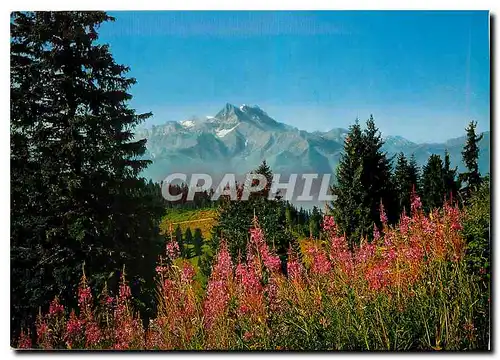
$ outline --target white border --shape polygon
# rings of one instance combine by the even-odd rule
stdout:
[[[10,109],[9,102],[9,13],[13,10],[230,10],[325,10],[332,9],[345,10],[349,9],[356,10],[385,10],[389,9],[420,10],[490,10],[495,14],[499,15],[498,6],[494,1],[486,0],[464,1],[465,0],[424,2],[412,0],[403,2],[391,0],[381,0],[374,2],[355,0],[343,2],[335,2],[331,0],[285,1],[255,0],[248,1],[208,0],[194,0],[142,1],[126,2],[122,0],[89,0],[71,3],[59,0],[47,0],[43,1],[27,0],[1,2],[1,19],[0,26],[2,34],[0,38],[3,55],[0,59],[2,70],[0,74],[2,85],[2,109],[4,113],[0,133],[0,143],[2,155],[0,159],[0,169],[4,169],[4,173],[1,177],[1,187],[3,198],[0,219],[3,232],[1,253],[4,261],[0,261],[1,272],[6,275],[2,288],[4,295],[0,297],[2,308],[1,314],[3,318],[0,336],[2,343],[2,358],[15,356],[14,352],[10,350],[9,328],[10,298],[10,270],[9,266],[10,258],[10,238],[9,234],[10,194],[9,163],[10,145],[7,121]],[[500,156],[498,146],[494,146],[494,155],[495,163],[490,168],[494,169]],[[496,201],[494,201],[494,223],[499,224],[499,214]],[[493,342],[499,347],[498,329],[495,330]],[[492,239],[494,245],[494,255],[497,262],[497,249],[500,245]],[[247,357],[253,354],[237,353],[230,356]],[[258,357],[272,357],[280,354],[259,354]],[[493,100],[496,104],[500,103],[496,92]],[[495,296],[493,303],[496,310],[498,302]],[[498,42],[494,37],[495,48],[499,47]],[[496,30],[498,30],[498,18],[496,18]],[[495,65],[498,71],[498,62],[495,58]],[[346,354],[331,354],[335,356],[343,356]],[[211,356],[207,352],[200,356]],[[178,356],[175,354],[164,354],[168,356]],[[94,356],[102,357],[102,353]],[[496,189],[499,183],[494,183]],[[447,356],[455,356],[455,354],[448,354]],[[295,354],[286,354],[287,357]],[[224,354],[213,354],[217,356]],[[493,312],[498,315],[497,311]]]

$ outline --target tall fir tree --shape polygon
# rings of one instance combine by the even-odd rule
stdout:
[[[420,168],[417,163],[416,158],[414,154],[412,154],[410,158],[410,160],[408,164],[408,174],[409,180],[412,186],[412,191],[414,190],[417,194],[421,195],[421,183]]]
[[[251,193],[250,196],[251,198],[264,197],[268,198],[270,192],[273,179],[273,175],[272,171],[270,167],[267,163],[265,159],[264,159],[260,165],[252,172],[255,174],[263,175],[266,179],[266,184],[264,189],[260,191]],[[257,181],[255,179],[252,185],[256,185]]]
[[[68,304],[76,303],[74,296],[84,262],[89,281],[101,287],[106,281],[115,282],[124,264],[131,278],[148,276],[144,262],[161,250],[157,229],[162,210],[161,204],[154,196],[156,189],[137,176],[150,162],[138,159],[145,151],[145,140],[134,141],[132,129],[152,114],[138,114],[127,104],[132,97],[128,92],[136,79],[126,77],[128,68],[115,62],[108,46],[97,42],[99,25],[114,19],[103,12],[15,12],[11,14],[11,258],[12,329],[18,329],[24,319],[27,325],[32,324],[40,306],[44,307],[56,295]]]
[[[445,192],[445,196],[448,201],[453,201],[457,200],[458,188],[459,188],[458,183],[456,178],[457,170],[457,166],[452,170],[451,165],[449,151],[445,150],[445,157],[443,167],[443,179]]]
[[[432,209],[442,207],[446,191],[444,180],[444,176],[443,171],[444,167],[440,156],[436,154],[432,154],[429,158],[427,164],[423,167],[422,182],[422,200],[425,211],[431,211]]]
[[[366,127],[363,133],[363,142],[365,146],[365,150],[363,154],[363,176],[362,181],[366,189],[368,205],[370,209],[370,214],[372,221],[381,227],[380,216],[381,203],[383,204],[389,222],[394,223],[398,218],[398,210],[396,193],[394,189],[392,174],[392,159],[387,157],[387,153],[383,152],[382,148],[384,144],[379,129],[376,127],[372,114],[366,123]],[[368,229],[367,235],[371,237],[373,226]]]
[[[186,258],[190,258],[194,256],[194,243],[192,231],[191,231],[190,227],[188,227],[185,232],[184,237],[184,257]]]
[[[173,235],[174,237],[174,239],[177,243],[179,250],[180,255],[183,257],[185,256],[185,247],[184,235],[180,226],[181,225],[177,225],[175,231]]]
[[[459,175],[459,180],[465,183],[465,187],[464,189],[467,199],[473,191],[478,188],[481,182],[481,175],[478,168],[479,148],[478,143],[483,139],[483,135],[476,136],[476,130],[477,122],[471,121],[466,129],[467,140],[462,153],[462,158],[467,170],[467,171]]]
[[[217,220],[217,225],[213,227],[212,244],[216,250],[222,240],[226,241],[232,256],[235,260],[240,256],[246,256],[247,244],[249,237],[249,230],[253,223],[253,216],[257,216],[260,225],[264,232],[266,240],[270,246],[275,248],[281,254],[285,254],[288,249],[291,237],[286,225],[285,212],[286,202],[281,199],[269,200],[267,194],[270,189],[271,183],[269,182],[263,191],[252,193],[248,201],[242,201],[240,200],[234,201],[224,198],[218,211]],[[273,173],[265,161],[253,172],[263,175],[272,181]]]
[[[337,197],[329,206],[339,226],[340,231],[346,234],[351,247],[360,242],[362,238],[371,239],[373,235],[374,225],[381,226],[380,214],[381,204],[383,204],[390,223],[396,221],[398,216],[396,194],[394,190],[392,175],[392,159],[387,158],[387,154],[382,151],[383,141],[371,115],[366,124],[366,128],[362,131],[357,121],[351,126],[344,142],[344,149],[337,170],[336,184],[332,188],[332,194]]]
[[[398,203],[398,208],[399,214],[405,213],[409,214],[411,202],[411,192],[413,188],[414,184],[411,179],[410,166],[404,154],[401,151],[398,155],[394,173],[394,183],[397,195]]]
[[[349,131],[344,141],[344,147],[339,164],[336,170],[336,182],[331,188],[331,192],[335,199],[329,204],[329,208],[333,215],[340,231],[345,234],[351,246],[358,241],[364,232],[372,223],[370,217],[370,209],[367,204],[367,197],[366,188],[363,183],[363,158],[365,149],[363,135],[358,119],[354,124],[350,126]]]
[[[418,195],[420,192],[420,183],[419,168],[413,153],[409,161],[402,152],[398,154],[394,172],[394,187],[398,201],[398,214],[400,215],[404,212],[409,215],[411,202],[411,194],[414,190]]]
[[[198,228],[196,228],[193,237],[193,244],[194,256],[198,256],[198,257],[202,255],[203,237],[201,230]]]

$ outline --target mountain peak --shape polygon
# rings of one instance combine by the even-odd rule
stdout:
[[[250,114],[263,115],[268,116],[268,114],[264,111],[257,105],[253,105],[251,106],[246,104],[242,104],[239,109],[243,112]]]
[[[232,115],[236,115],[238,114],[236,113],[241,111],[234,105],[229,103],[225,103],[227,104],[215,115],[215,118],[222,119],[224,119]]]

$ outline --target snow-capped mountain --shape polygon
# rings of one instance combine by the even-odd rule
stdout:
[[[335,173],[348,129],[336,128],[326,132],[307,132],[276,121],[259,107],[246,105],[236,106],[228,103],[215,115],[202,118],[192,118],[177,122],[173,121],[136,132],[136,139],[147,138],[147,153],[144,157],[153,161],[144,174],[156,181],[162,180],[165,176],[174,172],[207,172],[213,174],[232,172],[242,174],[254,169],[265,159],[274,171],[285,174],[294,173]],[[446,148],[450,153],[452,165],[461,167],[461,151],[466,138],[452,139],[442,144],[417,144],[398,136],[387,136],[385,140],[384,150],[391,156],[403,151],[408,157],[413,153],[421,166],[425,163],[430,154],[435,153],[443,155]],[[480,171],[489,172],[489,131],[481,141]]]

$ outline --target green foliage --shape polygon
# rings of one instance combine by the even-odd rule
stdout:
[[[115,62],[108,45],[99,44],[97,30],[101,23],[114,20],[103,12],[72,12],[14,12],[11,16],[11,239],[12,329],[19,329],[22,320],[31,325],[39,309],[57,294],[62,300],[73,301],[81,267],[84,262],[90,282],[101,287],[107,281],[112,289],[118,280],[116,273],[125,265],[133,281],[132,292],[139,295],[144,282],[151,282],[154,271],[150,265],[160,251],[157,226],[164,206],[158,186],[136,177],[150,162],[138,159],[144,153],[146,140],[133,141],[132,129],[152,114],[138,114],[128,106],[130,88],[136,79],[126,77],[128,68]]]
[[[468,244],[467,257],[470,266],[474,273],[479,274],[482,272],[489,275],[490,269],[490,239],[491,213],[490,215],[491,203],[490,185],[488,177],[474,193],[473,192],[469,202],[465,209],[465,218],[463,224],[463,234]]]
[[[357,120],[350,128],[344,143],[344,148],[339,165],[337,169],[336,178],[337,183],[332,187],[332,194],[336,196],[336,200],[331,203],[330,207],[338,225],[341,233],[345,233],[352,247],[353,242],[358,241],[363,237],[372,237],[374,223],[380,228],[380,204],[383,203],[390,222],[396,221],[398,216],[396,197],[392,183],[391,161],[381,149],[384,143],[375,125],[373,117],[369,118],[366,128],[363,132]]]
[[[309,232],[311,237],[315,238],[319,238],[320,234],[320,225],[322,218],[321,212],[319,210],[315,205],[312,210],[311,215],[309,218]]]
[[[227,198],[223,199],[217,215],[217,224],[213,227],[212,244],[214,250],[217,250],[222,240],[227,242],[231,256],[235,259],[246,256],[247,245],[249,238],[249,233],[248,229],[252,226],[254,216],[259,217],[259,222],[265,234],[268,244],[282,254],[286,253],[291,239],[291,234],[287,231],[285,214],[286,204],[282,199],[269,200],[268,196],[273,175],[265,160],[255,172],[255,173],[264,175],[268,179],[268,183],[265,189],[259,192],[252,193],[248,201],[233,201]]]
[[[464,251],[466,244],[458,221],[465,213],[449,205],[427,217],[415,203],[410,220],[402,219],[406,226],[385,227],[380,239],[348,250],[346,240],[330,229],[324,232],[325,238],[322,246],[312,240],[304,247],[302,257],[290,252],[287,263],[288,273],[275,264],[278,256],[265,245],[259,227],[252,229],[251,258],[233,264],[226,247],[220,249],[210,277],[203,276],[195,260],[175,259],[165,266],[158,266],[158,314],[146,327],[136,321],[125,280],[121,285],[120,295],[109,302],[104,290],[98,305],[91,301],[89,288],[86,296],[87,302],[80,301],[79,308],[69,324],[67,316],[69,311],[54,300],[50,311],[42,312],[37,322],[36,341],[31,343],[24,333],[16,344],[22,348],[56,349],[70,347],[75,349],[182,350],[249,350],[356,351],[473,351],[490,349],[489,292],[484,291],[483,280],[470,270]],[[83,279],[79,292],[87,288]],[[429,233],[429,227],[437,230]]]
[[[194,256],[201,256],[202,253],[203,239],[202,233],[200,229],[196,227],[193,238]]]
[[[443,203],[446,191],[445,188],[443,172],[443,163],[440,156],[433,153],[429,158],[427,164],[423,167],[422,184],[422,200],[425,210],[428,212],[433,209],[441,207]]]
[[[458,192],[459,188],[459,184],[456,178],[457,172],[457,166],[453,169],[450,168],[450,158],[449,153],[446,149],[445,153],[445,157],[443,169],[443,179],[445,191],[445,199],[452,200],[457,199]]]
[[[420,169],[418,165],[414,154],[413,153],[408,164],[407,170],[408,174],[408,178],[411,184],[415,185],[415,192],[420,195],[421,193],[421,186]]]
[[[404,210],[407,215],[410,211],[411,199],[411,193],[413,189],[417,187],[417,178],[418,174],[414,164],[409,163],[403,153],[399,153],[398,156],[395,168],[394,175],[394,183],[398,198],[398,208],[400,215]]]
[[[478,143],[483,137],[483,135],[476,136],[475,130],[478,123],[471,121],[466,129],[467,135],[467,141],[462,152],[463,161],[467,168],[467,172],[461,173],[459,177],[460,181],[466,183],[465,188],[466,196],[469,197],[472,192],[481,184],[481,176],[478,168],[479,148]]]
[[[285,253],[288,247],[291,236],[286,229],[285,213],[283,201],[270,201],[263,197],[253,198],[248,201],[229,201],[220,208],[216,224],[213,229],[212,246],[217,250],[222,239],[227,242],[232,257],[236,259],[240,256],[245,257],[247,244],[250,235],[248,230],[251,226],[253,221],[254,215],[259,218],[259,222],[266,236],[266,238],[270,246],[278,250],[279,253]]]

